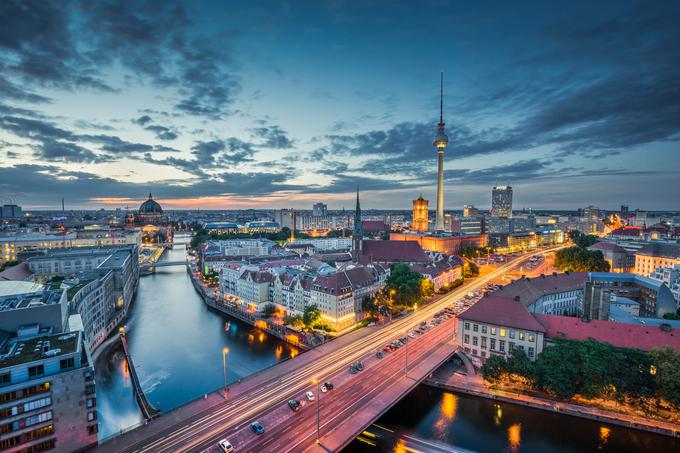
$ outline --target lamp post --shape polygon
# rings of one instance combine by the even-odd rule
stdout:
[[[225,347],[222,352],[223,352],[223,362],[224,382],[224,398],[227,399],[228,390],[227,387],[226,365],[226,356],[229,351],[229,349]]]
[[[317,386],[317,399],[316,403],[317,409],[317,434],[316,443],[320,445],[320,380],[316,379],[312,379],[312,384],[316,384]]]

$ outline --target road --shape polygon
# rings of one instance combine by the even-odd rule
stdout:
[[[472,282],[419,309],[412,314],[399,319],[348,342],[341,338],[307,353],[283,367],[278,365],[256,386],[215,407],[211,407],[188,418],[182,419],[172,419],[173,414],[167,414],[153,423],[166,419],[161,428],[147,430],[143,427],[99,447],[101,451],[152,452],[201,451],[229,434],[235,434],[236,447],[245,451],[256,446],[258,451],[282,451],[274,448],[270,449],[262,443],[272,438],[267,433],[259,437],[247,431],[251,422],[260,418],[264,426],[271,419],[285,430],[296,424],[300,432],[292,431],[293,437],[299,434],[306,440],[309,428],[308,411],[294,414],[287,408],[287,400],[298,399],[307,391],[316,389],[311,383],[315,378],[324,381],[336,378],[342,372],[348,376],[349,365],[359,360],[374,360],[375,350],[404,335],[405,331],[418,326],[421,321],[429,320],[433,315],[470,291],[475,291],[490,281],[534,255],[545,253],[545,250],[521,256],[493,270]],[[333,391],[336,395],[343,394],[347,399],[335,395],[330,406],[325,409],[325,419],[343,404],[348,404],[361,397],[361,392],[370,391],[369,382],[376,386],[395,366],[393,357],[386,360],[385,369],[375,378],[366,370],[356,375],[351,375],[350,381]],[[421,340],[420,348],[430,348],[445,329],[441,329],[424,334],[433,336],[427,342]],[[418,355],[418,342],[414,342],[413,353]],[[290,423],[298,415],[302,423]]]

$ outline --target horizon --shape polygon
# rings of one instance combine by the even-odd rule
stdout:
[[[636,2],[564,2],[561,7],[535,2],[513,5],[501,2],[478,5],[442,4],[433,0],[417,4],[386,2],[341,5],[330,3],[246,5],[216,2],[91,2],[43,3],[7,2],[3,11],[8,25],[0,34],[0,204],[14,200],[28,210],[59,209],[62,197],[79,211],[137,206],[150,191],[169,209],[304,209],[316,202],[352,209],[355,187],[361,187],[363,205],[406,211],[420,192],[435,205],[437,154],[433,144],[439,118],[440,71],[444,72],[443,118],[449,141],[444,157],[444,204],[451,211],[468,204],[487,209],[493,185],[513,185],[515,208],[574,210],[588,206],[628,206],[654,211],[677,209],[680,167],[678,156],[680,88],[680,5]]]

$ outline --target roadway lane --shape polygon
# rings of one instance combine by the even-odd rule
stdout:
[[[283,405],[291,398],[298,397],[307,389],[313,378],[331,375],[348,368],[350,364],[373,354],[376,348],[384,345],[403,335],[405,331],[416,326],[470,291],[475,291],[490,281],[534,255],[546,252],[539,251],[516,258],[468,284],[419,309],[413,314],[396,320],[369,333],[337,339],[296,359],[274,367],[253,378],[258,380],[258,385],[228,400],[183,419],[178,416],[172,419],[161,429],[149,429],[141,427],[99,447],[102,451],[131,452],[157,452],[186,451],[196,448],[235,428],[243,428],[272,409]],[[158,421],[173,414],[163,415]]]

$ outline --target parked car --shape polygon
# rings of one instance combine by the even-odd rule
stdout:
[[[291,409],[296,412],[300,409],[300,403],[296,400],[293,399],[288,401],[288,404]]]
[[[306,394],[307,399],[310,401],[314,401],[315,399],[315,397],[312,391],[307,391]]]
[[[360,361],[361,362],[357,362],[357,368],[360,372],[361,371],[364,369],[364,366],[362,362]]]
[[[378,350],[375,355],[378,359],[382,359],[383,357],[383,352],[380,350]]]
[[[254,421],[256,422],[251,423],[250,427],[253,432],[258,435],[262,435],[265,431],[264,427],[262,425],[259,421]]]
[[[234,448],[232,444],[226,439],[223,439],[218,442],[218,446],[222,452],[229,453],[233,452]]]
[[[324,385],[329,391],[332,390],[333,390],[334,386],[331,382],[325,382]]]
[[[322,393],[326,393],[328,390],[326,386],[324,385],[323,384],[320,388],[320,390]]]

